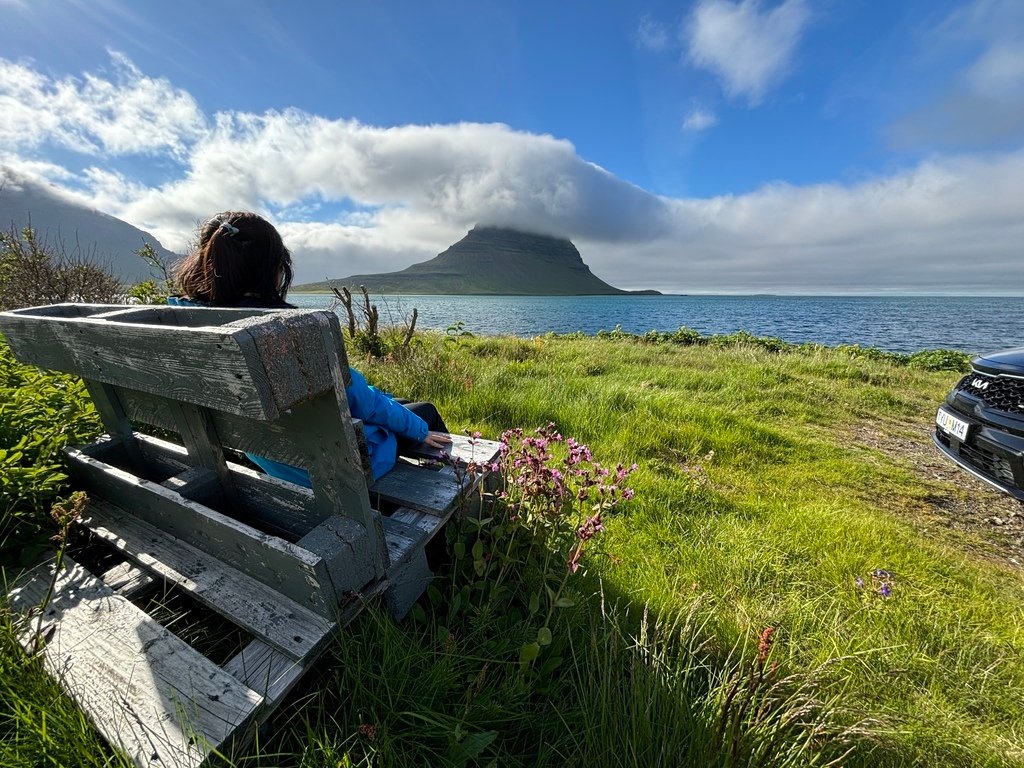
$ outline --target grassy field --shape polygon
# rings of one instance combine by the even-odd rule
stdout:
[[[980,516],[994,497],[961,474],[923,471],[928,429],[936,405],[960,373],[932,372],[862,350],[782,349],[755,343],[685,345],[614,338],[429,338],[401,363],[352,360],[372,381],[404,396],[435,401],[452,427],[495,436],[505,429],[555,423],[562,432],[590,445],[598,461],[638,465],[628,482],[636,496],[605,517],[600,552],[569,590],[576,605],[561,612],[553,640],[530,665],[519,661],[528,611],[503,611],[471,591],[458,563],[439,579],[412,620],[397,626],[372,609],[355,623],[279,714],[253,754],[234,756],[239,765],[690,765],[1013,766],[1024,762],[1024,570],[1007,559],[1010,550],[956,524],[947,510],[968,508]],[[0,765],[118,765],[34,665],[18,657],[8,624],[0,634]],[[32,502],[5,498],[8,517]]]

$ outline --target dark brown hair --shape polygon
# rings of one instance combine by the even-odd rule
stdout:
[[[226,211],[215,215],[201,226],[197,245],[176,268],[176,276],[183,295],[192,300],[222,306],[238,306],[242,305],[266,307],[283,306],[293,276],[290,253],[274,226],[257,214],[249,212]]]

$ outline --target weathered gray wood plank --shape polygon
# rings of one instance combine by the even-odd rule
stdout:
[[[215,558],[136,519],[123,510],[100,499],[91,499],[85,524],[94,534],[128,556],[144,568],[183,590],[252,634],[274,646],[293,659],[298,659],[317,648],[334,628],[333,623],[243,573],[226,566]]]
[[[190,328],[213,328],[251,317],[269,314],[272,310],[253,308],[189,307],[167,306],[147,306],[128,308],[124,307],[114,311],[91,315],[96,319],[113,320],[151,325],[169,325]]]
[[[112,438],[119,443],[136,472],[141,472],[143,468],[142,458],[134,436],[132,425],[126,414],[120,399],[115,389],[107,383],[86,380],[84,383],[105,428]]]
[[[383,520],[391,563],[388,573],[385,601],[389,611],[396,621],[402,620],[412,606],[424,592],[433,577],[428,565],[425,554],[426,535],[420,530],[392,517]]]
[[[403,506],[431,512],[440,515],[452,509],[461,491],[461,487],[457,479],[451,475],[416,466],[399,463],[395,468],[379,479],[370,489],[371,498],[379,498]]]
[[[237,505],[237,497],[231,476],[226,465],[224,453],[209,410],[186,403],[174,403],[172,408],[178,427],[178,432],[188,453],[189,463],[193,466],[212,470],[218,479],[222,493],[229,504]]]
[[[263,701],[261,696],[237,681],[67,557],[54,596],[43,615],[43,636],[49,638],[44,650],[46,666],[111,744],[125,752],[139,766],[192,768],[199,765],[210,752],[225,745],[234,733],[249,726]],[[53,564],[33,571],[11,594],[12,604],[20,610],[31,609],[44,599]],[[22,638],[30,647],[32,631]]]
[[[422,547],[425,541],[422,531],[417,529],[391,517],[385,517],[382,521],[390,559],[392,566],[401,562],[417,546]]]
[[[271,708],[278,703],[299,680],[314,658],[310,657],[296,661],[261,640],[254,640],[222,667],[224,671],[230,674],[244,685],[261,694]]]
[[[305,671],[316,662],[318,655],[313,654],[296,663],[271,646],[259,640],[254,640],[224,665],[223,669],[248,687],[265,697],[265,713],[272,711],[299,680]],[[368,601],[381,593],[387,584],[382,581],[370,586],[355,599],[338,609],[338,627],[345,626],[356,617]]]
[[[331,318],[337,319],[333,313],[304,310],[274,312],[264,316],[242,319],[232,323],[230,327],[247,330],[257,356],[261,361],[268,384],[280,412],[329,390],[334,384],[334,377],[330,368],[333,361],[322,341],[325,327],[330,328]]]
[[[413,449],[403,451],[403,455],[415,458],[431,459],[446,462],[453,461],[463,465],[473,462],[479,465],[488,465],[497,460],[500,453],[500,442],[481,439],[474,440],[465,435],[451,434],[452,443],[449,449],[444,452],[418,446]]]
[[[393,521],[398,522],[409,528],[415,529],[424,540],[428,541],[441,530],[445,522],[446,518],[433,513],[420,510],[415,510],[403,507],[398,509],[385,519],[385,530],[387,530],[387,521]]]
[[[262,472],[228,461],[227,465],[238,493],[242,512],[266,527],[278,529],[288,534],[289,540],[296,541],[310,531],[324,519],[312,507],[313,494],[311,490],[272,478]],[[137,441],[147,461],[171,468],[174,472],[182,472],[188,469],[186,450],[181,446],[148,435],[136,434]]]
[[[350,420],[356,439],[356,445],[358,449],[364,477],[367,486],[371,485],[373,481],[373,476],[368,447],[366,441],[363,420],[353,418]]]
[[[93,496],[113,500],[144,521],[210,554],[323,616],[330,618],[337,602],[326,566],[322,558],[277,537],[265,534],[165,488],[103,463],[73,449],[66,452],[70,474],[77,487],[85,489]]]
[[[164,487],[177,493],[191,500],[210,506],[210,501],[218,496],[221,486],[216,473],[212,470],[200,467],[183,467],[182,471],[160,483]]]
[[[103,572],[100,578],[105,585],[122,596],[131,599],[154,587],[157,583],[156,579],[130,561],[125,561]]]
[[[335,395],[329,393],[294,407],[273,422],[253,420],[222,412],[211,412],[214,428],[223,446],[311,470],[310,474],[315,493],[309,509],[321,518],[340,512],[368,525],[374,525],[366,489],[366,477],[345,401],[344,411],[340,411]],[[130,419],[172,430],[177,429],[170,407],[162,398],[143,393],[121,391],[122,399]]]
[[[333,586],[334,594],[340,596],[350,592],[358,592],[379,575],[373,555],[374,551],[366,528],[350,518],[336,515],[326,518],[298,541],[300,547],[320,557]]]
[[[122,305],[79,303],[62,303],[58,304],[24,308],[13,310],[9,314],[27,317],[86,317],[124,308],[126,306]]]
[[[209,406],[254,418],[271,419],[277,416],[277,406],[268,390],[260,388],[254,380],[254,370],[263,377],[262,365],[240,341],[248,339],[248,331],[147,325],[85,318],[38,318],[0,312],[0,328],[17,359],[40,367],[72,373],[85,379],[165,396],[174,400]]]

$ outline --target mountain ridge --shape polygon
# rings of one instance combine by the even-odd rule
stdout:
[[[163,247],[154,236],[122,220],[74,201],[5,166],[0,166],[0,229],[19,231],[30,224],[41,241],[91,257],[97,265],[108,269],[116,277],[129,284],[154,278],[150,268],[134,251],[149,243],[165,263],[170,264],[178,260],[179,255]]]
[[[372,293],[399,294],[516,295],[658,295],[658,291],[627,291],[610,285],[593,274],[572,242],[567,239],[491,226],[475,226],[467,235],[433,258],[395,272],[353,275],[293,287],[298,291],[330,290],[331,285],[364,286]]]

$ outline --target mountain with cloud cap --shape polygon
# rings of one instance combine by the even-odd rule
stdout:
[[[432,259],[418,263],[398,272],[357,275],[299,286],[295,290],[327,290],[331,285],[364,286],[372,293],[386,294],[497,295],[620,295],[634,293],[657,294],[657,291],[627,291],[613,287],[596,277],[584,262],[577,248],[567,239],[527,233],[505,228],[476,226],[462,239]]]
[[[40,182],[34,181],[9,168],[0,166],[0,229],[18,231],[31,224],[40,241],[53,248],[63,247],[68,254],[85,257],[128,284],[154,278],[149,267],[135,252],[148,242],[167,265],[172,263],[180,257],[161,246],[154,236],[123,221],[77,202]]]

